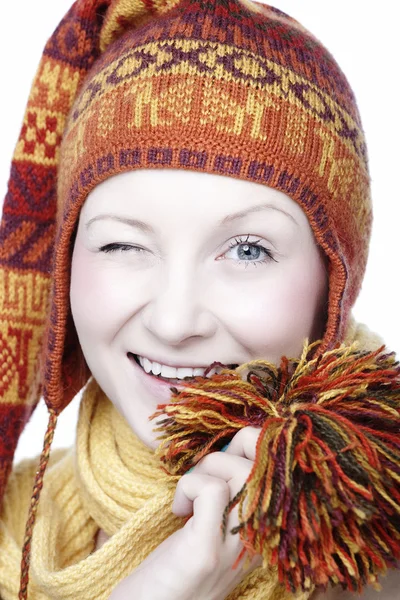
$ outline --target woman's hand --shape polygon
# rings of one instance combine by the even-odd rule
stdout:
[[[238,507],[232,510],[228,518],[226,539],[223,540],[221,528],[222,518],[225,507],[243,486],[248,478],[253,467],[257,441],[261,429],[246,426],[236,434],[225,452],[215,452],[203,458],[190,473],[185,474],[178,483],[172,508],[173,513],[180,517],[190,516],[186,524],[157,547],[136,570],[119,584],[112,593],[111,600],[145,599],[160,600],[224,600],[248,573],[261,564],[261,557],[255,557],[247,569],[242,569],[243,559],[235,570],[231,569],[243,547],[238,534],[232,535],[229,531],[238,524]]]

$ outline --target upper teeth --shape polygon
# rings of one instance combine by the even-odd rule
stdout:
[[[159,364],[161,363],[153,362],[146,358],[138,356],[139,361],[141,365],[147,373],[151,372],[155,375],[161,375],[162,377],[174,379],[182,379],[186,377],[204,376],[206,368],[177,368]],[[210,376],[221,370],[213,368],[207,375]]]

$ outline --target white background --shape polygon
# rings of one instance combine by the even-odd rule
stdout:
[[[368,143],[375,215],[369,262],[362,291],[354,309],[355,317],[383,336],[389,348],[400,351],[400,327],[398,307],[399,292],[398,269],[398,232],[400,217],[400,172],[399,63],[400,56],[398,38],[400,16],[396,0],[384,0],[379,3],[359,0],[270,0],[272,4],[296,18],[319,38],[333,54],[346,74],[356,94]],[[0,98],[0,204],[5,194],[12,154],[18,135],[29,91],[45,42],[71,4],[70,0],[19,0],[19,2],[2,2],[0,28],[1,85]],[[44,404],[36,410],[20,441],[15,460],[40,453],[47,420]],[[78,403],[76,399],[61,416],[55,439],[55,446],[69,445],[73,442]]]

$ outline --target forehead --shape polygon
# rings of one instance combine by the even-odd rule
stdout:
[[[308,223],[307,218],[299,204],[282,192],[261,184],[226,176],[187,170],[169,169],[141,169],[116,175],[99,184],[88,196],[82,208],[82,218],[86,223],[102,213],[130,216],[146,215],[155,221],[166,214],[176,213],[182,216],[186,215],[190,218],[194,218],[198,215],[209,216],[220,221],[231,222],[245,214],[250,214],[268,210],[280,213],[296,223]]]

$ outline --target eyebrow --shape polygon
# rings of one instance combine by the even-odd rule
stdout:
[[[293,221],[296,226],[299,225],[292,215],[283,209],[269,204],[262,204],[228,215],[218,222],[217,228],[221,228],[237,220],[241,219],[250,214],[269,209],[271,209],[281,213]],[[128,217],[105,213],[103,214],[97,215],[89,220],[86,224],[85,228],[88,229],[93,222],[101,220],[109,219],[127,224],[140,230],[145,233],[155,234],[154,229],[146,223],[140,220]]]

